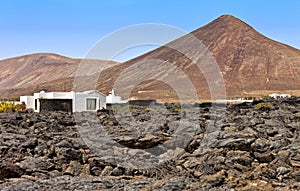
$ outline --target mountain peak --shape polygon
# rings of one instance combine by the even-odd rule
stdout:
[[[236,39],[240,37],[240,35],[245,36],[242,34],[249,33],[256,33],[257,35],[257,31],[249,25],[243,21],[236,17],[228,14],[226,14],[220,16],[214,20],[202,27],[192,32],[195,36],[200,37],[199,39],[206,41],[209,41],[216,37],[216,35],[222,35],[227,32],[226,36],[231,35],[232,35],[232,37]]]
[[[240,21],[241,20],[237,18],[234,16],[229,14],[225,14],[220,16],[216,19],[230,20],[236,20]]]
[[[226,15],[222,15],[210,23],[220,23],[224,25],[231,25],[237,27],[246,27],[244,26],[250,27],[250,25],[249,25],[243,21],[236,17],[231,15],[225,14]]]

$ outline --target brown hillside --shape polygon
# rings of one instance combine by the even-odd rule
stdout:
[[[22,95],[31,94],[35,92],[43,90],[48,91],[70,91],[73,87],[73,82],[76,71],[78,67],[82,60],[80,59],[74,59],[62,56],[55,54],[48,54],[45,53],[41,54],[34,54],[22,56],[17,57],[3,60],[0,60],[0,88],[1,98],[11,98],[16,97]],[[109,62],[98,60],[90,60],[90,62],[95,62],[101,64],[105,67],[113,65],[116,62]]]
[[[272,40],[259,33],[246,23],[230,15],[223,15],[210,23],[192,32],[209,50],[213,55],[218,64],[223,75],[226,86],[227,97],[262,96],[259,94],[266,94],[270,92],[289,92],[293,90],[300,90],[300,51],[292,47]],[[193,75],[195,68],[190,65],[191,61],[187,59],[184,55],[170,48],[164,46],[155,50],[133,59],[120,65],[115,66],[104,71],[99,82],[98,86],[101,91],[106,92],[112,88],[114,81],[124,69],[142,60],[153,59],[164,60],[174,64],[183,70],[191,80],[198,91],[198,96],[202,99],[210,99],[210,94],[205,79],[202,74]],[[136,88],[136,92],[132,92],[132,96],[139,98],[159,98],[169,87],[164,84],[157,81],[147,81]],[[190,44],[185,42],[185,37],[182,37],[170,43],[178,44],[187,50],[192,49]],[[127,79],[133,79],[137,76],[133,74]],[[137,93],[137,90],[144,92],[145,93]],[[142,71],[146,75],[148,71]],[[167,99],[171,95],[166,95]]]

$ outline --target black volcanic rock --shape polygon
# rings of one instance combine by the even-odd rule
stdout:
[[[256,105],[229,105],[224,108],[208,106],[210,108],[194,106],[186,107],[179,110],[176,105],[168,105],[167,109],[163,107],[149,108],[144,107],[134,108],[125,107],[116,108],[112,111],[100,111],[96,113],[85,112],[72,114],[59,112],[43,113],[0,113],[0,190],[88,190],[95,189],[118,190],[122,189],[133,190],[139,189],[162,190],[256,190],[272,190],[276,189],[291,190],[299,190],[300,150],[300,144],[299,140],[300,130],[298,113],[300,106],[296,101],[291,106],[290,99],[270,102],[278,107],[263,111],[256,109]],[[86,139],[85,133],[93,133],[90,138],[110,138],[125,142],[119,146],[113,145],[109,141],[101,146],[106,155],[100,155]],[[124,166],[123,158],[130,157],[138,163],[139,157],[149,157],[143,163],[146,168]],[[192,133],[192,137],[182,145],[178,144],[179,139],[172,137],[175,132],[186,133]],[[151,119],[147,121],[130,121],[130,114],[134,116],[141,115],[150,115]],[[63,119],[73,119],[75,126],[64,125],[58,122]],[[153,160],[152,156],[163,161],[147,167],[148,162]],[[170,153],[174,152],[174,148],[180,151],[178,155],[171,157]],[[118,158],[109,154],[127,153]],[[118,120],[118,124],[110,124],[105,121]],[[94,144],[98,145],[97,139],[93,139]],[[105,134],[94,134],[98,132],[105,132]],[[22,115],[22,120],[15,118]],[[161,126],[169,126],[163,130]],[[179,124],[184,124],[183,129]],[[32,120],[33,124],[27,122]],[[165,138],[160,142],[156,141]]]

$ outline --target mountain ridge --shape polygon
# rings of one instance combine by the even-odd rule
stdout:
[[[273,92],[291,93],[295,95],[300,95],[300,50],[289,45],[270,39],[257,31],[245,22],[231,15],[223,15],[209,23],[193,31],[189,34],[197,38],[203,43],[213,56],[220,69],[224,79],[227,95],[227,97],[261,97]],[[199,99],[211,99],[208,85],[205,78],[201,72],[196,72],[191,60],[181,53],[166,46],[162,46],[142,55],[120,64],[115,63],[101,72],[96,89],[106,94],[112,89],[117,78],[123,71],[141,61],[149,59],[161,60],[163,62],[167,61],[181,69],[192,82],[197,91]],[[135,87],[130,96],[133,99],[162,99],[166,101],[175,100],[179,98],[169,85],[155,80],[148,80]],[[61,70],[55,70],[55,68],[47,68],[48,72],[52,72],[56,77],[61,72],[65,73],[60,81],[58,77],[53,80],[53,82],[61,81],[60,86],[53,83],[47,83],[48,90],[67,91],[71,90],[76,68],[82,59],[73,59],[55,54],[34,54],[29,56],[33,57],[37,56],[40,60],[45,55],[49,56],[48,60],[55,59],[60,61],[51,63],[71,65],[73,77],[70,77],[70,71],[65,68]],[[5,71],[3,68],[3,62],[12,61],[8,59],[0,60],[0,89],[6,88],[2,84],[3,80],[10,77],[5,75]],[[193,47],[186,43],[184,36],[169,43],[178,43],[186,50],[192,50]],[[130,74],[127,80],[135,80],[136,74]],[[144,76],[151,71],[142,71],[139,75]],[[35,86],[32,90],[37,91],[41,89]],[[67,88],[62,88],[64,83],[68,83]],[[25,91],[20,91],[14,95],[19,95]],[[25,59],[22,56],[13,59]],[[33,61],[30,64],[40,64]],[[117,89],[116,92],[122,93],[122,91]],[[33,67],[26,70],[31,70],[35,67]],[[9,81],[11,86],[13,81]],[[9,82],[4,85],[8,86]],[[15,90],[19,87],[14,87]],[[39,84],[46,84],[39,82]],[[50,88],[53,86],[57,88]]]

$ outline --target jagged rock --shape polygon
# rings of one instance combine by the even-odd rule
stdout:
[[[113,167],[109,166],[106,166],[101,173],[101,176],[110,176],[113,170]]]
[[[251,147],[253,151],[262,153],[263,152],[267,151],[269,149],[270,145],[268,140],[259,138],[260,139],[256,139],[254,143],[251,144]]]
[[[63,147],[68,148],[72,148],[72,144],[67,140],[63,140],[55,145],[57,146],[55,147]]]
[[[102,171],[102,169],[98,167],[92,167],[90,170],[91,174],[95,176],[100,176]]]
[[[14,178],[18,178],[22,176],[24,174],[24,170],[18,166],[11,164],[6,164],[2,163],[0,166],[0,179]]]
[[[300,188],[299,181],[300,146],[299,141],[299,105],[285,105],[281,102],[276,102],[273,109],[268,111],[253,110],[253,105],[231,106],[225,111],[209,106],[210,108],[184,107],[185,118],[180,114],[179,109],[175,109],[170,106],[167,110],[158,107],[149,109],[141,108],[122,109],[112,112],[108,111],[95,114],[87,112],[73,114],[60,112],[42,113],[0,113],[0,157],[1,161],[0,176],[0,190],[55,189],[67,190],[85,188],[104,190],[132,189],[165,190],[175,189],[186,190],[228,190],[232,189],[241,190],[277,189],[296,190]],[[132,113],[136,117],[140,116],[140,122],[130,117]],[[101,138],[110,138],[110,141],[97,142]],[[86,131],[89,138],[82,134],[91,127],[93,131]],[[71,124],[71,121],[78,119],[79,123]],[[109,124],[109,120],[118,122]],[[70,121],[63,125],[62,121]],[[87,137],[92,142],[86,142]]]
[[[34,139],[31,139],[27,141],[26,142],[21,144],[20,147],[26,148],[33,149],[38,145],[38,140],[36,138],[32,138]]]
[[[114,126],[118,125],[118,122],[115,120],[110,120],[106,123],[105,124],[109,126]]]
[[[15,163],[21,168],[24,169],[26,169],[26,171],[34,172],[37,171],[47,171],[53,169],[54,169],[55,165],[44,157],[38,158],[31,157],[27,157],[27,158],[19,163]]]
[[[61,172],[57,170],[52,170],[54,171],[51,171],[48,173],[51,178],[62,176],[62,173]]]
[[[59,124],[65,126],[72,126],[76,125],[76,121],[75,123],[74,119],[70,118],[68,119],[62,119],[58,121]]]
[[[83,176],[87,176],[91,175],[90,169],[90,165],[89,164],[85,164],[81,167],[81,171],[80,175]]]
[[[275,158],[272,153],[268,152],[263,153],[255,152],[254,151],[254,155],[257,160],[262,163],[267,163],[271,162]]]
[[[88,160],[88,165],[89,163],[91,167],[97,167],[104,168],[105,166],[109,166],[107,165],[109,164],[102,159],[98,157],[90,157]]]
[[[291,171],[289,168],[283,167],[281,166],[276,169],[276,170],[278,174],[279,175],[283,175]]]
[[[149,121],[151,118],[152,117],[148,114],[140,114],[136,116],[135,119],[136,120],[140,122],[142,122]]]
[[[64,170],[64,174],[68,175],[77,176],[80,174],[81,170],[81,164],[77,161],[71,161],[69,165],[65,171]]]
[[[79,151],[72,148],[62,148],[56,147],[55,149],[55,153],[59,159],[60,158],[66,160],[82,160],[82,153]]]
[[[291,174],[291,177],[295,178],[296,181],[300,182],[300,170],[299,169],[295,171],[294,170]]]
[[[237,150],[238,151],[228,151],[230,152],[226,153],[226,157],[228,161],[226,162],[231,163],[237,163],[247,167],[251,167],[252,161],[252,159],[249,152],[245,151],[241,151]]]
[[[112,176],[120,176],[124,174],[124,169],[119,167],[117,167],[113,169],[111,173]]]
[[[209,184],[212,187],[214,187],[222,185],[225,180],[226,176],[226,172],[223,170],[215,174],[211,175],[203,176],[201,177],[205,183],[205,184]]]
[[[291,165],[291,166],[300,168],[300,161],[291,159],[289,161]]]

